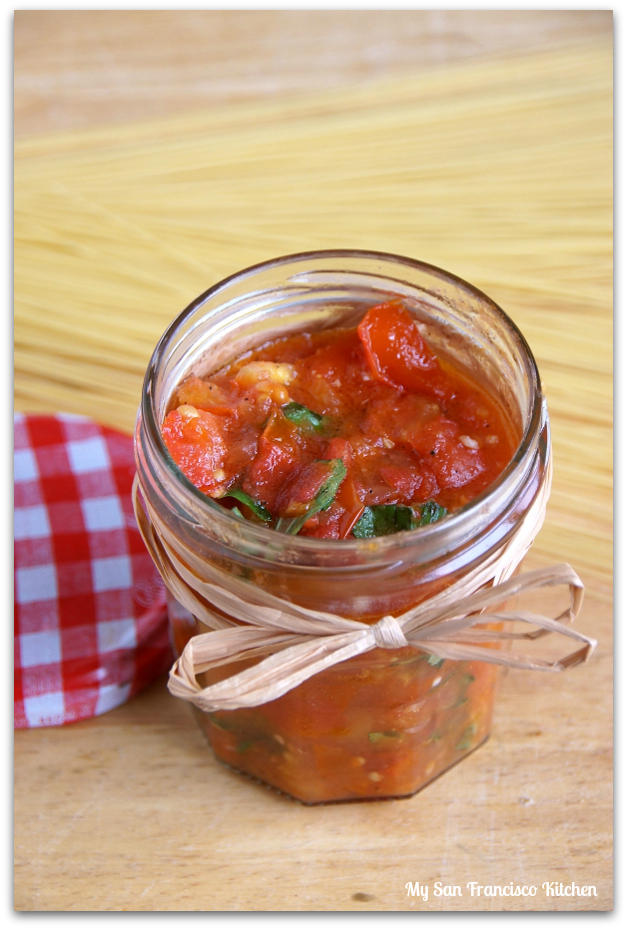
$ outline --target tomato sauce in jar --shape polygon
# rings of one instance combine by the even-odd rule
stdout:
[[[208,377],[189,376],[178,385],[162,424],[162,435],[173,461],[196,487],[239,518],[279,533],[328,540],[365,539],[417,531],[458,511],[490,486],[511,461],[521,437],[497,398],[486,387],[431,349],[417,322],[397,298],[370,307],[357,327],[305,332],[279,337],[241,356]],[[425,652],[409,648],[388,651],[377,649],[320,673],[275,701],[253,708],[197,715],[219,759],[306,802],[410,795],[476,747],[489,735],[498,669],[487,663],[444,660]],[[239,662],[204,673],[207,685],[230,676],[249,665]],[[179,653],[192,632],[190,623],[173,624]],[[360,619],[375,622],[379,615]]]
[[[137,423],[135,447],[139,487],[151,522],[199,578],[207,577],[257,603],[273,597],[297,607],[369,624],[410,611],[440,592],[480,574],[488,584],[500,577],[500,556],[545,497],[550,476],[550,428],[538,370],[529,346],[511,319],[485,294],[448,272],[410,258],[376,252],[337,250],[286,255],[235,273],[200,295],[172,322],[157,345],[147,369]],[[475,750],[490,733],[499,669],[488,662],[443,659],[425,649],[378,647],[325,668],[273,700],[255,706],[209,712],[193,709],[218,759],[306,803],[409,796]],[[169,596],[172,637],[179,655],[191,636],[210,629]],[[196,676],[202,688],[227,679],[264,658],[264,654],[222,663]],[[217,627],[223,617],[231,624],[241,621],[206,601]]]
[[[161,430],[172,459],[195,486],[234,511],[237,516],[262,523],[277,531],[327,539],[368,538],[421,527],[464,506],[492,483],[511,460],[519,439],[500,405],[485,388],[433,353],[401,301],[392,300],[370,308],[358,327],[292,335],[275,340],[235,361],[209,378],[190,377],[180,385]]]
[[[258,707],[208,714],[195,710],[216,755],[223,761],[307,803],[379,797],[401,797],[413,794],[477,747],[490,735],[494,694],[500,673],[497,666],[482,662],[447,661],[414,649],[376,650],[332,667],[309,679],[280,698]],[[242,663],[208,673],[205,682],[213,683],[246,666]]]

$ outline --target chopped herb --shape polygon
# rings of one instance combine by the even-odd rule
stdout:
[[[304,406],[295,402],[291,402],[282,407],[282,411],[285,417],[301,428],[306,427],[314,430],[319,433],[323,431],[325,423],[324,417],[318,414]]]
[[[441,732],[437,731],[435,731],[432,735],[427,741],[428,742],[436,742],[441,740],[443,736]]]
[[[412,528],[414,528],[430,524],[435,522],[447,515],[447,510],[433,501],[429,501],[419,507],[419,516],[414,521]]]
[[[464,750],[470,748],[472,744],[473,738],[476,734],[477,728],[475,724],[471,724],[464,732],[461,739],[457,745],[455,746],[456,750]]]
[[[238,744],[237,749],[238,752],[243,752],[247,750],[252,747],[253,743],[252,741],[243,741]]]
[[[365,507],[363,514],[353,528],[353,535],[358,538],[371,538],[393,534],[397,532],[418,528],[438,520],[447,514],[447,510],[433,501],[429,501],[418,508],[416,513],[412,507],[394,504],[385,504]]]
[[[275,528],[279,531],[293,535],[297,534],[309,518],[316,514],[329,508],[333,502],[339,488],[347,473],[345,465],[341,459],[329,459],[321,462],[329,466],[330,474],[307,508],[306,512],[300,516],[293,519],[282,518],[278,520]]]
[[[208,715],[211,722],[215,727],[224,731],[229,731],[229,727],[220,719],[217,718],[214,713],[209,713]]]
[[[457,700],[452,704],[450,708],[456,708],[468,702],[468,697],[465,695],[470,684],[475,681],[475,676],[469,673],[464,673],[461,677],[459,682],[461,686]]]
[[[384,742],[388,739],[396,739],[400,738],[400,733],[393,731],[388,731],[384,732],[370,732],[368,736],[370,742],[375,744],[379,743]]]
[[[436,668],[441,667],[444,663],[445,659],[432,654],[430,654],[427,660],[430,665]]]
[[[358,538],[372,538],[391,534],[412,528],[413,510],[409,507],[392,504],[365,507],[363,513],[353,528],[353,535]]]
[[[240,489],[236,488],[232,488],[223,495],[225,497],[232,497],[248,507],[257,518],[269,523],[272,519],[270,512],[261,504],[253,499],[247,494]],[[240,511],[240,516],[242,515]]]

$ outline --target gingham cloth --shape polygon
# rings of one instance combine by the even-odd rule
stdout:
[[[14,722],[16,728],[60,725],[101,714],[128,700],[169,667],[173,659],[168,634],[164,587],[136,527],[131,499],[134,470],[132,438],[82,417],[70,415],[44,416],[15,414],[15,699]]]

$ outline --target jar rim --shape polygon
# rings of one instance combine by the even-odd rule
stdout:
[[[354,249],[328,249],[292,253],[254,264],[223,278],[192,301],[168,326],[155,347],[144,378],[139,415],[148,434],[150,444],[174,480],[182,499],[196,504],[193,508],[195,517],[225,520],[224,528],[235,525],[257,544],[268,543],[268,528],[246,521],[245,526],[225,508],[197,488],[178,467],[170,455],[162,436],[155,405],[153,386],[162,360],[189,318],[208,300],[235,283],[264,271],[298,262],[329,259],[376,260],[428,273],[456,286],[487,305],[501,320],[513,336],[525,363],[530,382],[530,400],[520,442],[507,467],[482,493],[444,519],[417,529],[369,539],[321,539],[316,537],[277,535],[303,556],[334,550],[347,556],[362,554],[366,551],[383,556],[387,553],[420,544],[434,550],[441,548],[441,541],[483,512],[513,483],[518,485],[530,451],[538,440],[546,418],[539,373],[535,359],[525,338],[513,320],[484,292],[456,275],[429,263],[388,252]]]

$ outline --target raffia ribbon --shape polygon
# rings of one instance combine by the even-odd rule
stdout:
[[[475,660],[512,667],[557,672],[589,660],[597,641],[567,627],[579,612],[585,587],[570,565],[561,564],[511,577],[543,523],[549,482],[533,504],[510,541],[479,566],[451,586],[399,616],[388,615],[371,625],[333,614],[310,610],[285,600],[217,568],[184,545],[148,506],[145,512],[138,498],[139,483],[136,477],[132,494],[138,526],[163,580],[175,598],[212,631],[192,638],[170,671],[169,691],[206,711],[229,710],[260,705],[276,699],[323,670],[374,648],[393,649],[411,646],[444,659]],[[490,612],[507,600],[528,591],[563,585],[569,588],[569,605],[555,619],[522,610]],[[534,640],[554,632],[579,642],[580,647],[555,662],[484,646],[512,640]],[[203,689],[195,677],[209,668],[267,655],[254,666]],[[515,620],[535,627],[532,631],[518,632],[475,627]],[[235,624],[206,606],[208,602],[245,625]]]

